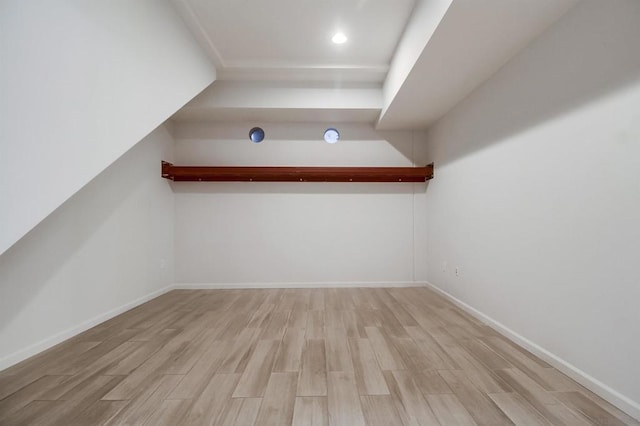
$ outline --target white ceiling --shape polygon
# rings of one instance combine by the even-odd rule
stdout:
[[[382,82],[397,44],[413,8],[416,0],[193,0],[174,0],[181,14],[209,53],[217,68],[220,79],[299,79],[298,73],[316,79],[333,79],[337,76],[347,80],[363,80]],[[348,41],[342,45],[331,44],[331,37],[337,32],[342,32],[348,36]]]
[[[216,67],[217,81],[172,118],[177,121],[321,121],[334,122],[355,121],[375,123],[378,128],[425,128],[439,118],[554,22],[579,0],[171,0]],[[343,45],[335,45],[329,40],[336,31],[343,31],[350,39]]]

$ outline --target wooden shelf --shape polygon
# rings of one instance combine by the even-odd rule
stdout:
[[[424,182],[433,177],[433,164],[422,167],[218,167],[178,166],[162,161],[162,177],[174,181],[197,181],[210,182],[233,181],[280,182]]]

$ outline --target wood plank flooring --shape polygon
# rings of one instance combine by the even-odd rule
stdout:
[[[179,290],[171,292],[97,326],[53,348],[0,373],[0,425],[423,425],[624,425],[638,422],[452,305],[427,288],[380,289]]]

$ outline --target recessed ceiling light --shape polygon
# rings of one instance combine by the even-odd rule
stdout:
[[[347,41],[347,37],[344,33],[338,32],[331,39],[333,43],[338,44],[343,44]]]

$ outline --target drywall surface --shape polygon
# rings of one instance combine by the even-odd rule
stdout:
[[[160,178],[160,160],[172,157],[173,139],[161,126],[128,152],[67,201],[0,257],[0,370],[15,363],[162,292],[173,283],[173,194],[168,184]]]
[[[390,65],[389,71],[383,85],[383,105],[381,117],[385,114],[418,60],[430,39],[440,23],[453,1],[449,0],[417,0],[410,20],[405,29]]]
[[[637,417],[640,413],[640,325],[638,263],[640,251],[640,185],[638,170],[640,151],[640,26],[640,3],[632,0],[605,2],[584,0],[434,126],[428,133],[427,158],[436,162],[437,178],[431,181],[427,192],[428,250],[428,276],[431,283],[564,361],[583,381]]]
[[[417,277],[414,268],[414,191],[424,197],[425,184],[309,183],[276,183],[254,182],[222,183],[172,183],[176,196],[176,284],[245,285],[347,285],[408,284],[427,276],[421,268]],[[411,131],[378,134],[369,125],[347,124],[340,126],[341,140],[332,146],[321,139],[326,126],[318,124],[291,123],[265,124],[266,140],[258,145],[248,140],[249,129],[257,123],[235,125],[182,123],[174,127],[176,138],[176,165],[367,166],[412,166],[414,135]],[[420,230],[426,230],[426,221],[421,213],[424,225]]]
[[[0,254],[7,249],[73,194],[213,81],[215,71],[167,0],[87,2],[76,0],[62,0],[53,5],[40,0],[0,2],[0,201]]]

